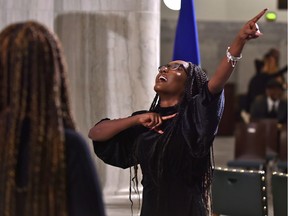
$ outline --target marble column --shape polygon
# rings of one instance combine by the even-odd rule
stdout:
[[[55,2],[55,18],[54,22],[55,30],[61,39],[68,62],[72,97],[72,103],[77,124],[82,134],[87,138],[88,131],[96,122],[105,117],[116,118],[128,116],[134,111],[149,108],[154,96],[153,86],[159,60],[160,14],[160,1],[150,0],[141,1],[129,0],[116,1],[111,0],[91,1],[62,0]],[[107,165],[97,158],[97,166],[103,188],[106,204],[111,205],[118,204],[130,208],[130,202],[128,198],[129,190],[129,169],[124,170]]]
[[[42,23],[43,23],[50,28],[53,29],[54,11],[54,0],[8,0],[10,1],[4,0],[0,0],[0,30],[7,26],[8,25],[15,22],[20,22],[28,20],[36,20]]]

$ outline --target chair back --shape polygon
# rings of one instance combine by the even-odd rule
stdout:
[[[287,174],[287,167],[288,169],[287,160],[287,125],[282,125],[282,127],[280,129],[279,147],[278,159],[277,164],[278,170],[282,172],[286,172]]]
[[[215,168],[214,171],[212,185],[212,209],[213,213],[224,215],[237,216],[245,216],[249,215],[258,216],[262,216],[267,215],[268,210],[267,205],[265,177],[265,171],[250,171]]]
[[[278,154],[279,148],[279,144],[278,146],[279,140],[279,136],[278,124],[278,120],[276,119],[262,119],[258,122],[264,125],[264,130],[262,134],[265,138],[266,154],[266,158],[269,160],[276,158]]]
[[[243,158],[248,159],[266,159],[266,158],[265,136],[263,134],[265,130],[265,129],[264,125],[257,122],[252,122],[247,124],[242,122],[238,123],[237,124],[235,130],[235,159]]]
[[[287,161],[287,125],[282,125],[281,129],[280,130],[279,148],[279,160],[283,161]]]
[[[275,216],[287,216],[287,204],[288,206],[287,199],[287,186],[288,176],[287,174],[274,172],[272,176],[272,181],[271,179],[272,185],[272,189],[273,207],[273,211]]]

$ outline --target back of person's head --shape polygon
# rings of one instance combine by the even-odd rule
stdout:
[[[264,61],[262,60],[256,59],[255,58],[254,63],[256,70],[256,74],[260,73],[261,72],[264,65]]]
[[[271,49],[266,53],[265,54],[263,58],[263,62],[264,64],[262,68],[263,72],[271,74],[277,72],[279,68],[279,51],[275,49]]]
[[[39,216],[46,215],[67,215],[66,199],[66,194],[65,139],[64,128],[75,128],[71,115],[66,82],[67,71],[60,43],[56,36],[43,25],[33,21],[20,23],[12,24],[3,29],[0,35],[0,157],[0,209],[7,215],[13,215],[18,205],[17,198],[25,196],[25,206],[21,215],[35,215]],[[19,161],[19,154],[27,150],[27,154],[24,161]],[[27,173],[26,180],[21,181],[21,172]]]
[[[279,64],[280,56],[280,51],[279,50],[275,48],[271,48],[268,52],[268,54],[274,58],[278,67]]]

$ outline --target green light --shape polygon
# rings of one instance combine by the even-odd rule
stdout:
[[[277,14],[274,12],[267,12],[265,16],[267,21],[275,21],[277,18]]]

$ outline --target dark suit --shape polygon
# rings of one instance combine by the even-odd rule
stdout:
[[[258,96],[265,95],[265,91],[267,84],[270,80],[274,79],[277,77],[282,77],[285,81],[285,79],[283,76],[283,74],[287,72],[287,65],[277,72],[272,74],[270,74],[263,72],[259,72],[251,78],[250,83],[249,81],[248,88],[246,105],[246,109],[248,112],[251,108],[252,104],[257,97]]]
[[[251,120],[257,120],[267,118],[273,118],[269,112],[268,110],[268,106],[267,97],[265,96],[259,96],[261,97],[257,97],[251,107],[250,112]],[[287,121],[287,101],[285,100],[280,100],[278,107],[276,111],[276,117],[274,118],[277,118],[279,123],[286,123]]]

